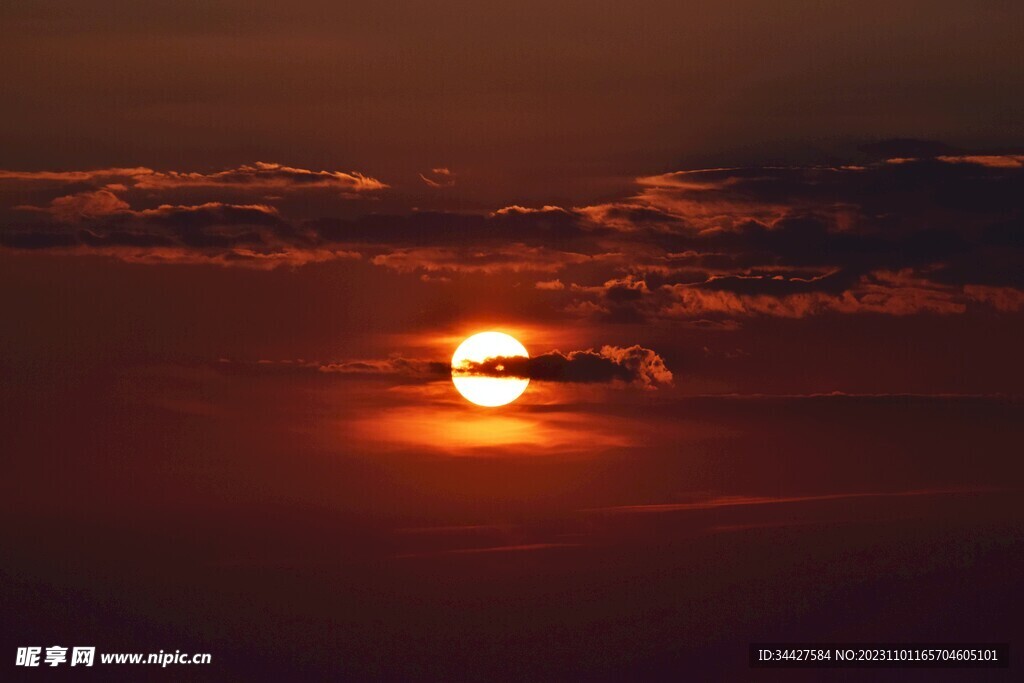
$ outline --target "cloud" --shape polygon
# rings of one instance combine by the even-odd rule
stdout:
[[[1009,287],[992,287],[980,285],[968,285],[964,287],[964,294],[971,300],[987,304],[999,311],[1008,312],[1016,312],[1024,309],[1024,291]]]
[[[420,173],[419,176],[426,185],[432,188],[438,189],[452,187],[456,184],[455,178],[455,174],[447,168],[442,167],[431,169],[431,170],[425,173]]]
[[[371,258],[373,264],[403,273],[444,271],[451,272],[493,274],[503,272],[556,272],[571,263],[583,263],[592,259],[586,255],[518,244],[484,250],[478,248],[435,248],[395,249]]]
[[[315,188],[333,189],[345,194],[355,194],[381,190],[387,187],[383,182],[357,172],[317,171],[286,166],[278,163],[258,162],[208,174],[193,172],[156,172],[136,178],[135,186],[140,189],[161,190],[189,187],[227,187],[276,191]]]
[[[125,212],[130,212],[130,205],[108,189],[103,189],[78,193],[54,198],[47,207],[37,207],[29,205],[19,205],[16,209],[42,212],[51,214],[59,220],[67,222],[114,215]]]
[[[959,150],[939,141],[914,139],[910,138],[895,138],[860,145],[858,149],[875,160],[884,160],[894,158],[926,158],[957,153]]]
[[[403,358],[395,356],[384,360],[362,360],[337,362],[321,364],[316,367],[318,372],[360,375],[393,375],[411,377],[436,378],[441,377],[446,378],[450,376],[451,368],[450,363],[445,362]]]
[[[873,314],[903,316],[927,313],[941,315],[961,314],[973,307],[983,306],[1010,313],[1024,307],[1024,292],[1014,287],[948,284],[935,275],[944,273],[942,269],[877,270],[862,274],[838,269],[820,273],[767,268],[745,270],[743,275],[702,275],[692,281],[676,283],[648,274],[646,281],[636,276],[613,279],[597,286],[572,285],[569,289],[575,298],[564,309],[574,315],[610,322],[633,322],[671,319],[696,323],[702,328],[739,329],[738,318],[758,316],[797,318],[827,314]]]
[[[162,205],[149,209],[135,210],[106,189],[55,198],[48,207],[32,209],[51,215],[55,222],[43,229],[9,230],[0,233],[0,245],[16,248],[59,248],[66,253],[72,251],[113,256],[127,261],[157,263],[219,263],[223,265],[246,265],[264,268],[288,263],[295,265],[331,258],[350,258],[359,254],[319,246],[304,240],[280,216],[275,208],[265,204],[244,205],[215,202],[193,205]]]
[[[101,169],[82,171],[24,171],[0,170],[0,181],[53,185],[91,183],[112,184],[123,188],[153,191],[167,191],[185,188],[212,188],[268,191],[287,191],[314,188],[335,190],[345,196],[382,190],[389,187],[379,180],[357,172],[319,171],[286,166],[278,163],[256,162],[211,173],[171,171],[159,171],[146,167]]]
[[[96,254],[139,263],[182,263],[265,268],[361,257],[360,253],[320,238],[313,232],[300,229],[263,198],[269,191],[281,195],[309,190],[329,191],[345,199],[387,188],[385,184],[364,174],[302,169],[274,163],[259,162],[211,173],[159,171],[144,167],[103,169],[83,171],[0,171],[0,184],[12,186],[11,196],[41,196],[38,187],[76,190],[50,198],[48,202],[19,203],[11,209],[49,216],[51,223],[8,221],[0,227],[0,246],[15,249],[47,250],[61,254]],[[243,201],[168,202],[144,206],[152,196],[177,196],[198,188],[210,193],[244,197]],[[136,201],[144,203],[142,208],[132,208]]]
[[[1015,214],[1021,210],[1019,195],[1024,179],[1019,156],[1013,155],[897,159],[870,165],[728,168],[683,171],[639,178],[640,191],[635,203],[675,216],[696,230],[731,230],[753,220],[769,225],[787,216],[816,215],[831,232],[894,237],[927,230],[948,230],[964,235],[1002,213]]]
[[[539,381],[589,383],[622,383],[647,388],[672,384],[673,377],[660,355],[650,349],[636,345],[629,347],[604,346],[598,351],[591,349],[563,353],[555,351],[530,358],[492,358],[480,363],[468,363],[459,369],[460,373],[504,377],[525,377]],[[425,381],[448,380],[453,372],[449,361],[413,359],[396,355],[383,359],[361,359],[318,361],[301,359],[245,361],[220,359],[215,367],[224,372],[246,374],[314,373],[318,374],[368,378],[376,377]]]
[[[373,264],[399,272],[423,274],[452,273],[555,272],[570,264],[589,262],[603,257],[576,216],[560,211],[500,212],[488,216],[424,212],[407,215],[371,215],[356,219],[289,220],[268,203],[207,202],[200,204],[163,204],[149,209],[133,209],[109,190],[99,190],[60,197],[43,207],[20,207],[52,216],[53,224],[4,227],[0,232],[0,245],[16,248],[64,247],[63,254],[78,246],[80,253],[99,253],[141,262],[163,262],[218,263],[226,265],[253,265],[252,254],[281,255],[285,258],[259,259],[260,266],[295,265],[338,257],[363,256]],[[143,254],[145,247],[195,248],[196,252],[176,258],[174,252]],[[234,248],[243,245],[249,250],[243,255]],[[114,247],[132,247],[130,252]]]
[[[733,280],[711,280],[700,285],[677,285],[670,289],[677,299],[670,309],[670,314],[687,316],[726,313],[730,315],[763,315],[798,318],[830,312],[847,313],[873,313],[893,315],[908,315],[925,312],[944,314],[964,313],[966,303],[963,294],[953,288],[932,283],[908,270],[897,272],[879,271],[860,278],[840,291],[828,291],[831,285],[815,286],[829,280],[830,276],[809,280],[779,280],[761,277]],[[723,288],[718,282],[730,285]]]
[[[209,247],[201,249],[191,246],[160,246],[158,238],[130,234],[116,235],[95,239],[96,244],[84,248],[79,244],[66,250],[55,252],[72,255],[82,253],[113,258],[130,263],[156,265],[205,265],[223,267],[238,267],[259,270],[271,270],[281,267],[297,267],[318,263],[361,258],[360,253],[336,249],[284,249],[264,246],[256,247],[237,245],[229,248]],[[132,245],[133,240],[138,246]],[[119,242],[113,245],[115,239]]]
[[[584,214],[555,207],[531,209],[516,206],[503,208],[489,214],[477,214],[431,211],[416,211],[409,214],[373,214],[351,219],[321,218],[303,223],[302,228],[313,232],[324,241],[409,248],[414,247],[499,247],[512,243],[585,252],[599,251],[595,240],[611,233],[606,227],[592,223]]]
[[[21,171],[0,169],[0,181],[40,184],[67,184],[111,181],[117,179],[132,179],[155,173],[153,169],[142,167],[126,168],[115,167],[111,168],[80,171]]]
[[[8,231],[0,232],[0,246],[21,250],[60,250],[65,252],[80,244],[77,236],[73,234],[35,229],[36,230]]]
[[[541,281],[536,282],[534,286],[537,290],[555,291],[564,290],[565,286],[558,278],[553,280]]]
[[[334,376],[358,378],[387,378],[431,380],[450,377],[451,370],[450,363],[401,357],[396,355],[385,359],[357,359],[334,361],[319,361],[300,359],[241,361],[224,358],[219,359],[215,365],[216,369],[229,374],[319,374],[325,376]]]
[[[635,280],[633,286],[627,288],[618,280],[609,281],[604,287],[582,288],[576,286],[575,291],[590,298],[573,302],[567,310],[575,314],[613,322],[674,319],[688,321],[703,329],[733,330],[740,328],[736,318],[763,316],[795,319],[824,314],[876,314],[902,316],[924,313],[944,315],[964,313],[971,303],[982,303],[1011,310],[1020,305],[1013,289],[985,288],[961,288],[933,282],[908,269],[901,271],[878,271],[850,279],[843,275],[827,274],[811,278],[776,275],[722,276],[695,283],[667,284],[651,289]]]
[[[570,287],[576,296],[565,309],[578,315],[623,322],[669,317],[680,319],[753,316],[800,317],[825,313],[956,314],[984,306],[1007,312],[1017,311],[1024,282],[1024,171],[1018,155],[944,155],[932,158],[893,159],[864,166],[721,168],[678,172],[637,179],[641,190],[630,204],[601,205],[584,211],[592,219],[620,232],[634,266],[601,286]],[[631,277],[634,285],[622,286]]]
[[[689,502],[628,505],[584,510],[584,512],[608,514],[635,514],[697,511],[724,508],[773,505],[786,505],[838,501],[858,499],[893,498],[911,498],[929,496],[964,495],[995,492],[994,488],[969,488],[930,489],[889,492],[860,492],[778,497],[737,495],[713,497]]]
[[[630,347],[603,346],[598,352],[591,349],[571,352],[566,354],[556,351],[532,357],[494,357],[478,363],[467,362],[457,370],[463,374],[502,377],[521,377],[539,381],[585,383],[607,383],[618,382],[646,388],[655,388],[659,385],[672,385],[673,376],[666,366],[663,359],[653,350],[635,345]]]
[[[424,282],[454,282],[461,276],[525,277],[525,286],[557,312],[622,324],[664,319],[709,325],[756,316],[795,318],[824,314],[957,314],[984,308],[1009,314],[1020,309],[1024,288],[1024,168],[1021,155],[969,154],[919,141],[898,141],[865,153],[916,152],[920,156],[892,157],[857,165],[720,168],[686,170],[638,178],[635,196],[586,207],[508,205],[489,213],[415,211],[309,218],[291,215],[296,204],[273,199],[304,188],[333,189],[340,195],[371,194],[385,185],[362,174],[308,170],[261,162],[211,173],[161,172],[142,167],[83,171],[0,172],[0,182],[60,187],[61,195],[26,189],[17,207],[41,218],[30,222],[7,220],[0,228],[0,246],[64,254],[99,253],[144,263],[204,263],[265,268],[355,257],[397,273],[417,274]],[[185,197],[196,187],[214,197]],[[434,183],[452,175],[432,169]],[[150,193],[163,200],[154,206]]]
[[[991,168],[1020,169],[1024,166],[1024,155],[962,155],[958,156],[938,156],[937,159],[947,163],[959,163],[979,165]]]
[[[395,556],[401,559],[414,558],[435,557],[449,555],[462,555],[504,553],[545,551],[555,549],[577,548],[583,544],[578,543],[553,542],[545,543],[517,544],[485,547],[463,548],[411,553],[403,553]]]

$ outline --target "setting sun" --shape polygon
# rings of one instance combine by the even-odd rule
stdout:
[[[525,390],[529,383],[529,378],[507,377],[491,377],[465,374],[464,369],[467,363],[480,363],[489,358],[504,357],[529,357],[527,350],[519,341],[509,335],[499,332],[490,331],[476,334],[463,341],[452,356],[452,380],[456,388],[466,399],[475,404],[486,407],[495,407],[508,404],[517,399]]]

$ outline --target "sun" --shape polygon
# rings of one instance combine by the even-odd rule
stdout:
[[[529,357],[527,350],[520,342],[511,336],[500,332],[489,331],[476,334],[464,340],[455,351],[452,358],[452,380],[457,390],[469,401],[480,406],[495,407],[508,404],[517,399],[525,390],[529,383],[529,378],[476,376],[458,373],[465,362],[479,363],[489,358],[500,357]]]

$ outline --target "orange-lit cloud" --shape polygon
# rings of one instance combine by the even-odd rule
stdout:
[[[535,288],[541,290],[556,291],[565,289],[565,285],[558,279],[553,279],[555,280],[539,281],[534,284]]]
[[[568,264],[585,262],[592,258],[585,255],[517,244],[485,250],[477,248],[433,248],[399,249],[372,257],[371,263],[401,272],[433,271],[443,271],[493,274],[501,272],[557,272]]]
[[[145,167],[100,169],[83,171],[26,171],[0,170],[0,182],[9,181],[28,183],[67,184],[89,182],[113,183],[122,187],[144,190],[166,191],[184,188],[228,188],[263,191],[270,190],[280,191],[299,190],[307,188],[333,189],[343,194],[353,194],[378,191],[389,187],[381,181],[357,172],[320,171],[291,167],[277,163],[257,162],[211,173],[171,171],[160,171]]]
[[[378,191],[388,187],[383,182],[357,172],[319,171],[291,167],[275,163],[258,162],[214,173],[180,172],[156,172],[135,178],[135,186],[140,189],[163,190],[187,187],[227,187],[249,189],[283,191],[310,188],[334,189],[344,194]]]
[[[434,168],[427,172],[418,174],[422,181],[429,187],[437,189],[443,188],[452,187],[456,184],[455,175],[452,171],[444,167]]]
[[[862,278],[850,288],[836,294],[816,291],[781,295],[772,293],[762,294],[703,289],[698,286],[675,285],[668,289],[676,300],[663,311],[668,316],[696,317],[714,313],[738,316],[761,315],[791,318],[798,318],[830,312],[847,313],[875,313],[891,315],[908,315],[925,312],[941,314],[963,313],[966,307],[964,295],[953,287],[936,285],[907,271],[896,273],[881,271]]]
[[[949,163],[957,163],[972,164],[994,168],[1003,168],[1018,169],[1024,167],[1024,155],[965,155],[961,156],[940,156],[936,158],[942,161]]]
[[[1024,290],[1008,287],[996,287],[980,285],[966,285],[963,292],[969,299],[987,304],[999,311],[1008,312],[1016,312],[1024,309]]]
[[[37,211],[51,214],[58,219],[64,221],[72,221],[87,218],[95,218],[130,212],[131,208],[129,204],[108,189],[101,189],[62,196],[52,199],[48,207],[38,207],[27,205],[22,205],[14,208],[25,210]]]

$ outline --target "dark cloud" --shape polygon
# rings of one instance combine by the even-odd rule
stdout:
[[[451,372],[451,365],[447,362],[392,357],[385,360],[363,360],[338,362],[322,364],[317,367],[317,372],[359,375],[394,375],[429,378],[448,377]]]
[[[15,208],[46,217],[50,222],[9,222],[0,228],[0,244],[9,248],[108,254],[133,261],[207,263],[265,268],[357,257],[377,266],[443,284],[465,275],[511,276],[532,274],[527,286],[556,310],[616,323],[634,323],[652,319],[707,320],[754,315],[793,317],[824,313],[960,313],[977,306],[1014,311],[1024,275],[1024,156],[970,154],[934,145],[899,141],[871,153],[916,152],[917,157],[892,157],[865,165],[720,168],[677,172],[639,178],[636,196],[607,204],[571,208],[507,206],[490,213],[419,211],[299,219],[264,193],[277,187],[376,188],[362,176],[257,163],[214,173],[157,172],[146,168],[61,172],[0,172],[0,183],[49,183],[79,190]],[[232,201],[179,202],[139,208],[140,190],[171,193],[194,187],[239,192]]]
[[[4,230],[0,235],[0,245],[10,248],[32,250],[43,249],[66,248],[72,247],[78,244],[76,235],[59,232],[35,230]]]
[[[285,222],[280,218],[276,209],[267,205],[237,205],[212,202],[207,204],[187,206],[162,205],[156,208],[132,213],[134,215],[157,225],[183,229],[201,229],[215,226],[230,225],[283,226]]]
[[[862,314],[867,313],[902,316],[922,313],[943,314],[964,313],[970,300],[963,290],[934,283],[908,270],[898,271],[879,271],[860,277],[843,290],[813,289],[814,282],[784,280],[780,282],[772,278],[726,279],[727,287],[716,288],[713,281],[699,285],[678,285],[662,289],[670,295],[671,304],[659,312],[668,317],[700,317],[717,314],[727,316],[751,316],[758,315],[791,318],[800,318],[828,313]]]
[[[696,227],[728,229],[752,218],[770,223],[788,214],[814,213],[831,218],[830,227],[836,230],[853,230],[864,233],[947,228],[968,232],[1003,212],[1020,211],[1020,192],[1024,184],[1020,156],[999,156],[948,156],[936,158],[898,158],[864,166],[735,168],[686,171],[640,178],[642,204],[676,215]]]
[[[272,206],[263,205],[237,205],[214,202],[197,205],[161,205],[152,209],[134,210],[106,190],[79,194],[58,198],[44,212],[53,214],[56,223],[45,228],[33,242],[33,231],[17,230],[3,233],[2,243],[8,246],[31,245],[37,242],[47,246],[67,249],[74,247],[145,260],[146,253],[138,250],[160,249],[151,256],[162,254],[171,261],[169,249],[180,249],[186,261],[200,255],[213,257],[230,255],[236,247],[257,248],[268,252],[279,251],[286,242],[298,243],[298,237]],[[122,249],[135,250],[125,254]]]
[[[502,377],[524,377],[538,381],[588,383],[621,383],[647,388],[672,384],[673,377],[660,355],[650,349],[636,345],[629,347],[604,346],[599,350],[588,349],[564,353],[556,351],[532,357],[490,358],[480,363],[467,362],[457,370],[462,374]],[[317,374],[356,378],[378,378],[405,381],[433,381],[450,378],[452,371],[450,362],[392,356],[384,359],[355,359],[324,362],[300,359],[245,361],[221,359],[215,364],[216,369],[229,374]]]
[[[925,313],[946,315],[964,313],[970,306],[983,305],[1006,311],[1021,308],[1019,290],[1007,287],[957,286],[937,282],[911,269],[897,271],[874,271],[859,276],[838,271],[809,275],[783,271],[746,275],[713,276],[701,282],[652,285],[635,281],[628,297],[622,295],[622,282],[614,280],[597,287],[573,287],[575,301],[566,307],[568,313],[607,322],[686,321],[688,325],[708,329],[734,330],[739,328],[736,318],[755,316],[795,318],[826,314],[876,314],[901,316]]]
[[[424,272],[428,273],[437,272],[494,274],[506,272],[519,273],[527,272],[552,273],[561,270],[569,263],[587,262],[591,258],[585,255],[517,244],[506,246],[496,246],[486,250],[479,247],[429,247],[414,249],[391,249],[372,257],[371,263],[404,273]]]
[[[94,232],[90,230],[81,230],[75,236],[80,244],[96,248],[125,247],[148,248],[163,247],[175,247],[175,240],[169,236],[139,232],[133,232],[122,230],[110,230],[102,232]],[[190,246],[199,246],[194,243]]]
[[[159,171],[144,167],[72,171],[0,171],[0,185],[13,197],[27,197],[34,203],[19,202],[7,210],[49,216],[52,222],[27,224],[17,219],[5,219],[0,228],[0,245],[17,249],[54,249],[63,254],[92,253],[143,263],[200,263],[268,268],[360,256],[354,252],[321,243],[326,240],[297,228],[267,201],[307,190],[323,191],[344,198],[373,193],[388,186],[364,174],[335,171],[317,171],[262,162],[210,173],[198,172]],[[164,203],[146,207],[153,197],[172,198],[194,197],[195,190],[242,199],[238,201],[202,201],[198,203]],[[50,198],[39,202],[40,188],[51,188]]]
[[[960,313],[977,304],[1014,308],[1015,296],[981,297],[969,293],[968,287],[1020,288],[1024,266],[1022,245],[1024,173],[1020,156],[970,156],[946,154],[934,158],[892,159],[868,166],[711,169],[640,178],[641,192],[634,201],[659,213],[631,221],[621,206],[592,208],[589,215],[614,227],[636,242],[652,247],[635,258],[632,277],[642,277],[647,287],[622,288],[622,275],[600,287],[574,287],[577,299],[568,310],[609,321],[660,317],[771,315],[793,317],[829,312],[866,312],[904,315],[917,312]]]
[[[958,149],[939,141],[908,138],[896,138],[858,145],[858,150],[875,160],[884,160],[894,158],[923,158],[962,153]]]
[[[429,187],[437,189],[452,187],[456,184],[455,175],[450,169],[443,167],[434,168],[427,172],[419,174],[422,181]]]
[[[458,370],[464,374],[503,377],[520,377],[540,381],[586,383],[603,383],[620,382],[648,388],[672,384],[673,377],[660,356],[652,350],[637,345],[624,348],[604,345],[599,351],[586,350],[563,353],[556,351],[532,357],[494,357],[478,363],[467,362]]]
[[[404,215],[368,215],[352,219],[324,218],[303,223],[303,227],[327,242],[408,247],[425,247],[475,245],[498,246],[511,243],[586,251],[595,251],[594,239],[612,234],[610,229],[592,222],[582,213],[554,207],[531,209],[515,206],[501,209],[488,215],[422,211]]]

